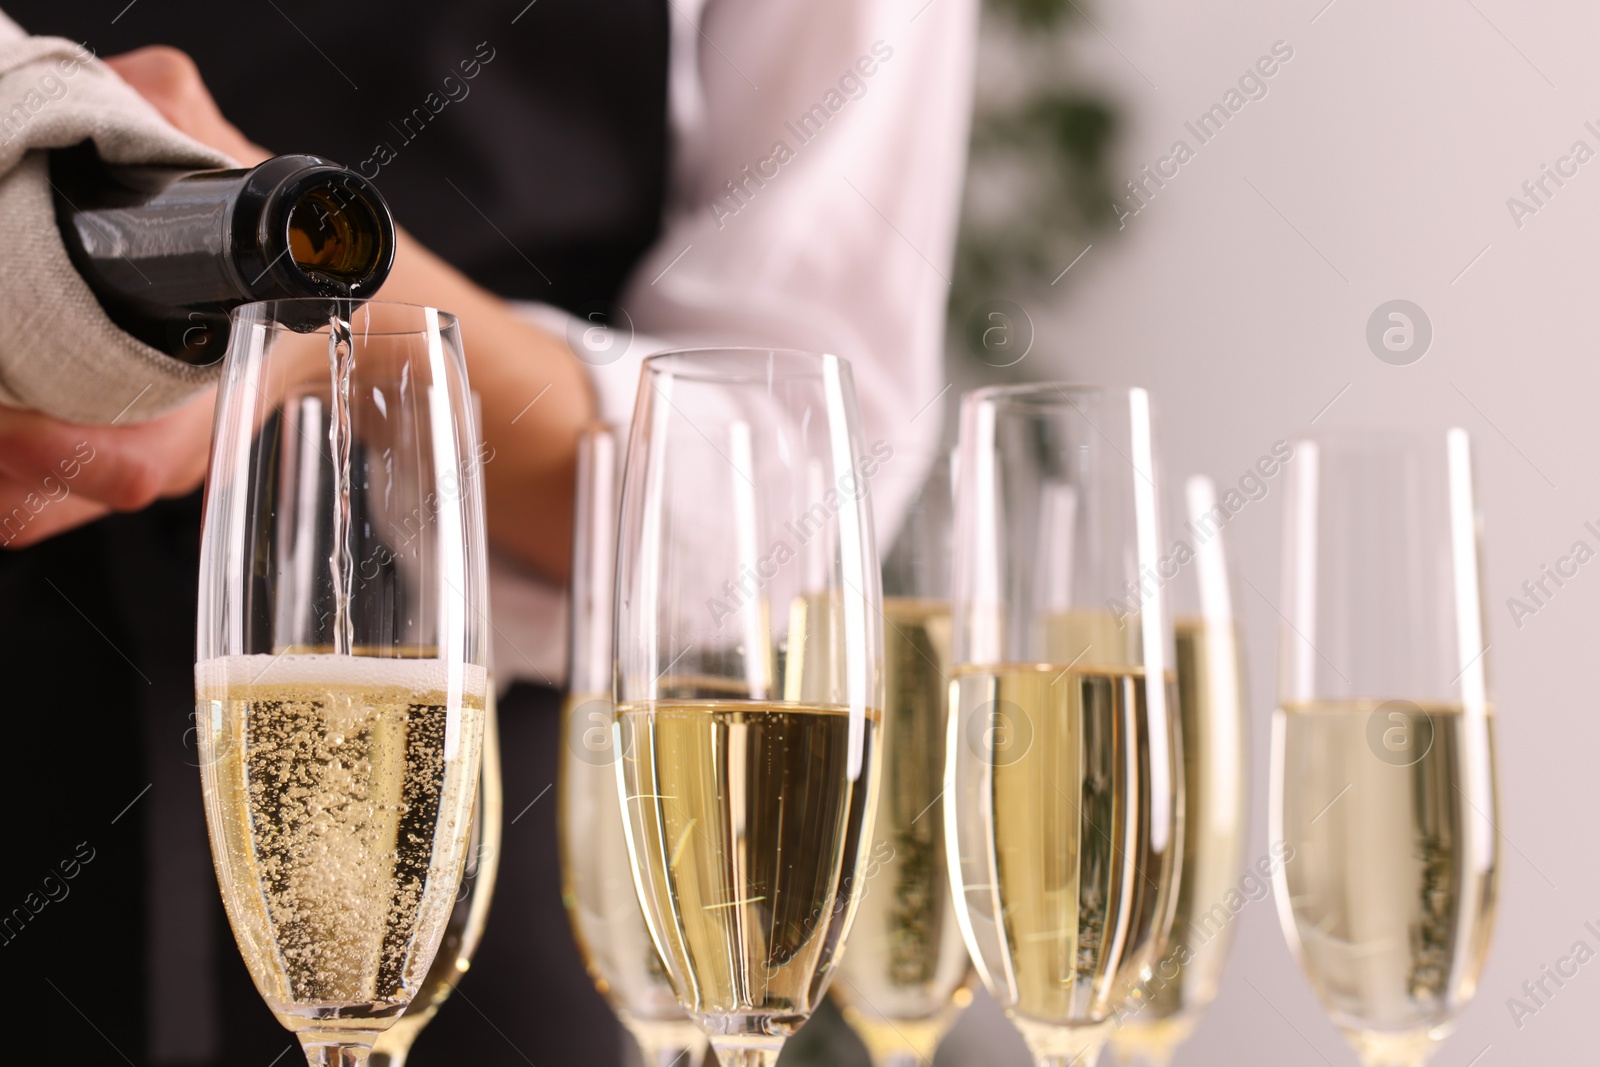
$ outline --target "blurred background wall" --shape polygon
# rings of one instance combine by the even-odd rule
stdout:
[[[1585,921],[1600,923],[1600,860],[1587,842],[1600,793],[1600,724],[1583,671],[1600,650],[1600,562],[1584,567],[1534,614],[1514,618],[1506,602],[1580,538],[1597,544],[1582,523],[1600,520],[1600,368],[1596,356],[1600,160],[1562,162],[1580,141],[1600,153],[1600,10],[1592,5],[1478,0],[1393,4],[1356,0],[1243,0],[1197,4],[1078,0],[1031,30],[1025,20],[1057,5],[1006,0],[986,10],[977,148],[952,314],[950,371],[958,386],[1043,377],[1146,385],[1153,392],[1171,467],[1232,483],[1275,442],[1321,429],[1465,426],[1477,447],[1501,794],[1502,896],[1492,952],[1477,997],[1433,1062],[1444,1067],[1590,1060],[1600,966],[1585,967],[1519,1027],[1506,1002],[1580,939],[1600,950]],[[1244,910],[1223,993],[1177,1060],[1188,1065],[1356,1063],[1290,956],[1269,898]],[[985,111],[1026,96],[1030,79],[1080,94],[1079,141],[1104,147],[1099,173],[1092,150],[1057,191],[1068,216],[1050,222],[1049,265],[1010,260],[988,273],[971,263],[973,242],[1029,216],[1030,178],[984,154]],[[1254,764],[1250,858],[1266,851],[1266,794],[1280,579],[1281,481],[1227,525],[1247,630]],[[1026,1056],[992,1005],[979,1001],[942,1048],[939,1067],[1026,1065]],[[1408,366],[1381,362],[1367,342],[1368,317],[1395,298],[1416,303],[1433,328],[1428,350]],[[1293,54],[1204,145],[1189,128],[1274,47]],[[1029,353],[1017,365],[971,341],[970,321],[992,310],[1003,300]],[[1103,180],[1128,215],[1100,221],[1076,200]],[[1161,187],[1144,178],[1180,139],[1195,151]],[[1558,166],[1572,174],[1530,198],[1523,186]],[[1145,180],[1143,204],[1125,195],[1124,180]],[[1053,150],[1040,138],[1035,167]]]

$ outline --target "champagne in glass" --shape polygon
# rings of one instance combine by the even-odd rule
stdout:
[[[247,304],[236,312],[219,400],[203,535],[196,685],[205,800],[215,866],[231,925],[255,984],[281,1023],[297,1035],[311,1065],[358,1064],[422,989],[450,920],[469,846],[488,691],[484,635],[486,584],[480,465],[456,323],[435,309],[376,303],[343,303],[337,317],[351,326],[348,383],[329,381],[327,302]],[[348,446],[329,450],[332,429]]]
[[[491,676],[486,690],[481,769],[462,881],[438,951],[419,991],[398,1021],[379,1036],[368,1059],[368,1067],[404,1067],[413,1044],[467,972],[482,935],[496,881],[501,840],[503,794],[493,680]]]
[[[1141,390],[1046,385],[978,390],[964,398],[956,507],[953,672],[946,780],[947,848],[962,931],[984,984],[1019,1029],[1041,1067],[1091,1062],[1105,1041],[1119,990],[1147,976],[1171,923],[1183,825],[1181,749],[1172,672],[1173,652],[1162,587],[1157,489],[1147,395]]]
[[[859,898],[869,842],[883,693],[880,580],[866,495],[874,463],[862,450],[849,365],[834,356],[767,350],[712,350],[659,355],[646,362],[631,432],[619,535],[616,635],[616,733],[626,834],[642,910],[680,1003],[707,1034],[724,1067],[772,1067],[786,1038],[807,1019],[826,989]]]
[[[614,575],[617,521],[618,463],[616,436],[608,426],[596,426],[579,439],[568,682],[569,692],[564,705],[558,794],[564,904],[582,955],[596,986],[640,1048],[646,1067],[695,1067],[705,1053],[706,1035],[684,1013],[646,926],[633,881],[618,794],[611,694]]]
[[[909,497],[893,547],[883,562],[886,702],[880,739],[884,758],[866,879],[848,947],[829,990],[879,1067],[914,1067],[930,1063],[939,1042],[961,1008],[970,1002],[970,965],[950,898],[942,800],[950,645],[951,464],[946,454],[928,461],[909,446],[896,446],[874,482],[880,514]]]
[[[1422,1067],[1473,995],[1487,953],[1497,894],[1498,864],[1492,708],[1488,700],[1476,509],[1468,434],[1455,428],[1440,434],[1299,442],[1288,475],[1285,625],[1280,639],[1280,704],[1273,723],[1272,834],[1294,851],[1274,879],[1282,928],[1324,1006],[1368,1067]]]
[[[1247,825],[1245,715],[1242,662],[1223,534],[1217,518],[1215,489],[1209,479],[1196,476],[1187,480],[1184,512],[1188,521],[1173,542],[1185,544],[1192,555],[1169,584],[1174,614],[1178,712],[1183,740],[1184,800],[1184,839],[1175,917],[1168,941],[1157,950],[1153,972],[1126,994],[1111,1041],[1120,1063],[1142,1058],[1154,1067],[1165,1067],[1216,995],[1234,932],[1234,924],[1217,911],[1239,883]]]

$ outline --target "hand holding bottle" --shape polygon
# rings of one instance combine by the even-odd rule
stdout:
[[[138,510],[161,498],[181,496],[198,488],[204,477],[215,392],[209,388],[174,411],[145,422],[103,426],[72,424],[37,412],[0,407],[0,547],[23,548],[116,511]],[[176,49],[154,46],[107,59],[107,63],[181,131],[252,166],[271,154],[253,144],[223,118],[189,57]]]
[[[545,332],[518,316],[504,301],[471,282],[400,230],[394,267],[380,297],[444,308],[458,315],[469,338],[471,375],[484,399],[484,439],[495,461],[486,467],[490,539],[550,576],[563,577],[569,561],[571,490],[578,432],[594,419],[594,401],[583,367],[562,338]],[[93,520],[112,510],[135,509],[163,496],[181,495],[200,485],[209,444],[212,393],[208,390],[178,410],[137,426],[93,428],[94,466],[102,465],[108,482],[100,496],[74,481],[71,495],[30,516],[23,535],[5,521],[32,491],[43,501],[40,483],[90,429],[39,415],[0,408],[0,547],[20,547]],[[192,59],[176,49],[152,46],[109,59],[107,63],[181,132],[252,167],[272,154],[249,140],[221,114]],[[114,459],[142,471],[136,493],[123,484]]]

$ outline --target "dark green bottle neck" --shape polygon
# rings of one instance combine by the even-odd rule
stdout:
[[[333,299],[373,296],[392,267],[396,234],[388,208],[372,184],[354,172],[313,155],[277,156],[252,169],[190,172],[150,167],[108,167],[87,144],[53,153],[51,168],[59,228],[73,263],[116,325],[152,346],[190,362],[203,363],[220,358],[226,342],[228,310],[248,301],[307,297]]]

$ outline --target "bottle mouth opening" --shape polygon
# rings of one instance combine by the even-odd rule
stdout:
[[[258,250],[237,264],[244,289],[257,299],[300,296],[358,299],[374,296],[389,274],[395,256],[395,231],[388,207],[374,186],[363,177],[317,156],[278,156],[254,169],[234,211],[235,247]]]
[[[373,265],[380,260],[382,228],[376,214],[363,197],[341,197],[334,188],[323,186],[305,190],[289,209],[287,219],[289,257],[297,267],[312,277],[325,278],[346,285],[358,284],[372,275]]]

